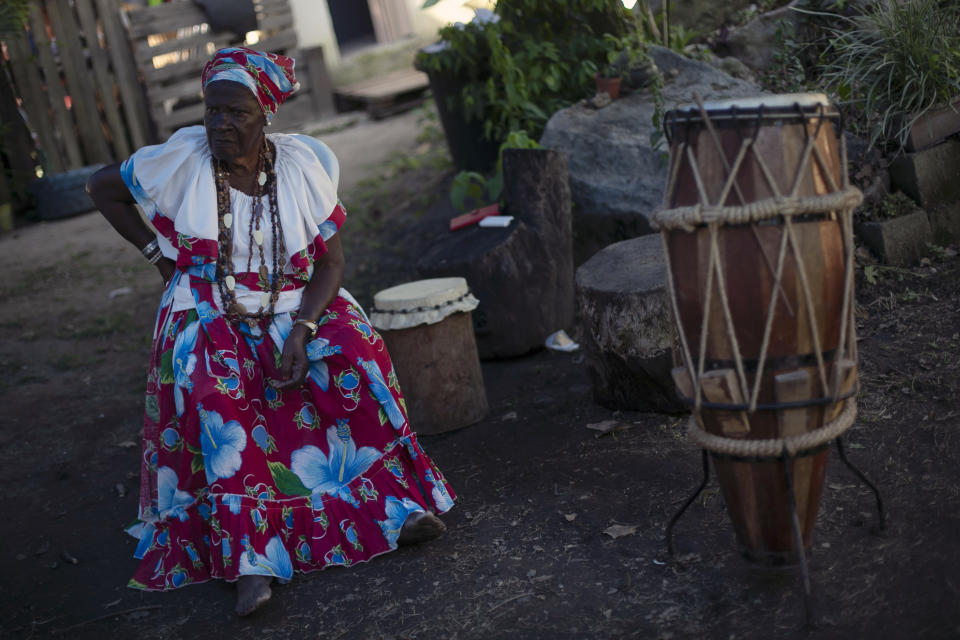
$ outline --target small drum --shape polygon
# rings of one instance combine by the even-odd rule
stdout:
[[[487,414],[488,406],[470,312],[478,306],[478,300],[470,293],[465,278],[437,278],[406,283],[376,293],[370,319],[383,338],[390,353],[405,400],[411,427],[419,434],[439,433],[470,425],[480,420]]]
[[[710,453],[742,549],[747,558],[774,563],[797,562],[796,530],[802,531],[803,549],[808,548],[821,494],[830,442],[851,425],[855,415],[856,349],[854,313],[852,213],[863,197],[847,180],[845,147],[837,135],[838,113],[821,94],[798,94],[704,103],[672,111],[664,118],[672,151],[665,206],[653,216],[662,233],[668,263],[667,278],[677,336],[674,382],[693,410],[690,437]]]

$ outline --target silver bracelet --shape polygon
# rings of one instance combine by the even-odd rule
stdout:
[[[159,250],[159,245],[156,237],[148,243],[148,244],[141,248],[141,253],[149,259],[152,257],[155,251]]]
[[[148,257],[148,262],[154,266],[163,256],[162,251],[158,249],[152,255]]]

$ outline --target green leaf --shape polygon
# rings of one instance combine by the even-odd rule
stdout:
[[[205,467],[202,453],[195,453],[193,458],[191,462],[191,474],[195,474],[205,469]]]
[[[427,9],[439,3],[441,1],[439,0],[425,0],[423,4],[421,5],[421,9]]]
[[[128,582],[127,587],[137,589],[144,590],[148,589],[146,585],[131,578]]]
[[[156,422],[158,421],[160,416],[159,403],[156,394],[147,394],[145,401],[145,412],[147,416],[151,421]]]
[[[313,492],[305,487],[299,477],[288,468],[282,462],[272,462],[268,461],[267,464],[273,477],[275,486],[281,493],[291,496],[310,496]]]
[[[170,384],[174,383],[173,367],[172,364],[173,349],[171,348],[164,352],[161,357],[161,363],[159,377],[160,384]]]

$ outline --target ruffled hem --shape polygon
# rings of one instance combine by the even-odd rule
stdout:
[[[242,575],[270,575],[285,583],[295,573],[307,573],[335,566],[349,566],[365,562],[397,548],[396,540],[405,515],[427,509],[439,514],[451,509],[455,496],[412,434],[395,440],[366,472],[340,488],[335,495],[323,494],[320,508],[316,508],[315,495],[286,498],[262,484],[260,495],[247,495],[207,493],[182,510],[154,523],[139,523],[127,531],[141,539],[134,556],[142,559],[128,587],[151,591],[166,591],[215,579],[234,582]],[[270,540],[264,545],[250,543]],[[255,547],[266,550],[257,554]]]

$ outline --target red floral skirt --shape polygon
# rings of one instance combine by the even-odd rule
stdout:
[[[396,548],[400,528],[409,514],[428,509],[440,514],[452,507],[454,494],[437,468],[422,450],[408,424],[404,401],[387,349],[358,306],[338,296],[321,319],[317,337],[308,344],[310,375],[301,388],[277,392],[268,382],[278,378],[279,356],[296,314],[280,313],[254,327],[227,322],[212,302],[209,282],[191,277],[197,308],[171,312],[171,282],[157,319],[146,398],[140,519],[129,531],[140,539],[135,555],[142,561],[128,585],[139,589],[166,590],[215,578],[235,580],[242,575],[268,575],[286,582],[294,573],[362,562]]]

